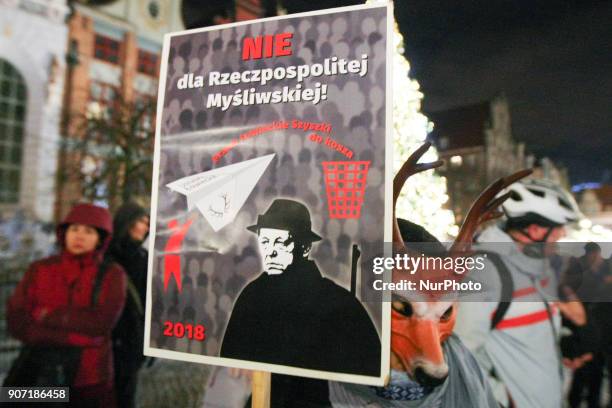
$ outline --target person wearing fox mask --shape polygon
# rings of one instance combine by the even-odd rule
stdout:
[[[421,299],[401,293],[393,293],[391,328],[391,377],[387,387],[367,387],[354,384],[329,382],[329,392],[331,404],[337,408],[373,406],[377,407],[468,408],[499,408],[487,378],[474,356],[453,332],[457,313],[457,304],[432,297],[430,292],[417,294]],[[473,236],[479,224],[499,216],[498,208],[508,196],[495,197],[501,190],[531,173],[528,169],[499,179],[482,192],[470,209],[455,241],[448,250],[422,227],[405,220],[397,219],[394,210],[393,223],[393,240],[395,249],[415,251],[416,243],[421,243],[421,253],[428,257],[463,256],[470,253]],[[411,175],[440,166],[444,162],[417,163],[430,147],[430,143],[425,143],[410,156],[394,178],[393,201],[394,209],[404,184]],[[403,279],[402,272],[393,270],[393,281]],[[458,276],[442,272],[438,277],[446,278]]]
[[[363,407],[415,407],[432,408],[438,407],[453,408],[497,408],[498,406],[485,376],[474,357],[456,336],[452,334],[457,312],[457,305],[452,302],[437,301],[423,302],[413,302],[398,294],[394,294],[392,300],[391,341],[391,375],[389,384],[385,387],[369,387],[356,384],[329,382],[329,393],[331,405],[336,408]],[[421,227],[400,218],[398,222],[402,236],[405,241],[433,243],[427,247],[435,249],[436,253],[444,252],[442,245],[431,235]]]

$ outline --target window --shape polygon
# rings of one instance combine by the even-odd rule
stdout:
[[[439,142],[439,146],[440,150],[444,150],[448,148],[449,144],[449,140],[448,137],[441,137]]]
[[[95,45],[94,54],[95,58],[108,62],[115,64],[118,64],[119,60],[119,55],[120,43],[113,39],[97,34],[95,36]]]
[[[18,201],[21,167],[27,97],[26,83],[20,73],[7,61],[0,58],[0,203],[14,203]]]
[[[148,7],[149,14],[153,19],[157,19],[159,17],[160,11],[160,6],[158,2],[159,1],[150,1]]]
[[[469,167],[475,167],[476,165],[476,155],[474,154],[470,154],[465,156],[466,162]]]
[[[157,54],[142,50],[138,50],[138,59],[137,68],[138,72],[143,73],[149,75],[155,75],[157,70],[158,58]]]

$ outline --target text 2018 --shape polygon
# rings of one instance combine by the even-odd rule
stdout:
[[[185,337],[191,340],[204,341],[206,337],[205,331],[205,327],[201,324],[195,325],[188,323],[166,321],[164,324],[164,336],[179,338],[183,338]]]

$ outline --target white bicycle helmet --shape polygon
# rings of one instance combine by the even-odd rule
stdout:
[[[524,225],[533,224],[554,227],[563,225],[577,221],[583,217],[574,198],[566,191],[554,183],[543,180],[528,180],[516,182],[500,193],[500,195],[510,192],[510,196],[502,205],[502,209],[511,223],[519,223]]]

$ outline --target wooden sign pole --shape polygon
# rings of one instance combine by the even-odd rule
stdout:
[[[271,383],[271,373],[267,372],[259,371],[254,371],[252,378],[252,408],[270,408]]]

